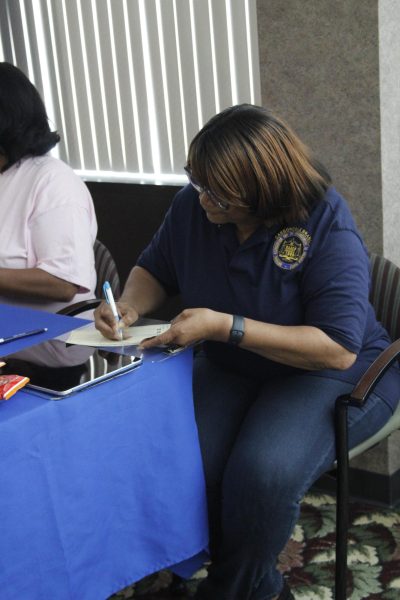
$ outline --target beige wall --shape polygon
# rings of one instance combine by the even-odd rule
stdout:
[[[381,114],[382,186],[383,224],[384,254],[400,266],[400,246],[399,239],[400,217],[400,34],[400,0],[379,0],[379,45],[380,67],[380,100]]]
[[[287,120],[330,171],[336,187],[347,199],[360,229],[370,250],[382,252],[383,247],[382,194],[381,177],[378,6],[377,0],[257,0],[262,104],[270,107]]]

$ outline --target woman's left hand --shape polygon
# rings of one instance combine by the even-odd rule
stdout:
[[[194,344],[203,340],[227,341],[232,323],[232,316],[228,314],[219,312],[204,308],[197,308],[193,309],[185,309],[171,321],[171,326],[167,331],[160,335],[150,339],[141,340],[140,348],[146,349],[162,345],[169,345],[174,344],[185,347]]]

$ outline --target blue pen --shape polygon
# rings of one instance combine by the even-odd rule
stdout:
[[[37,329],[19,333],[12,335],[8,337],[0,338],[0,344],[1,344],[24,338],[30,336],[39,334],[47,332],[48,328],[40,328],[42,329]]]
[[[103,285],[103,289],[106,301],[110,307],[116,322],[117,326],[118,333],[120,340],[123,340],[123,335],[121,330],[119,326],[120,317],[116,306],[113,294],[111,287],[107,280]]]

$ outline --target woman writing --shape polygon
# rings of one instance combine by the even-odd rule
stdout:
[[[211,119],[195,137],[190,145],[186,170],[191,183],[178,193],[161,227],[134,266],[117,307],[126,326],[161,306],[169,295],[180,293],[185,308],[172,322],[171,329],[154,339],[141,342],[143,348],[172,343],[185,346],[203,341],[194,361],[194,401],[205,472],[209,513],[211,566],[206,580],[199,587],[196,598],[204,600],[265,600],[294,598],[277,569],[277,558],[291,535],[299,514],[299,503],[310,486],[335,460],[333,411],[336,397],[350,391],[363,371],[389,343],[388,335],[377,321],[369,301],[369,262],[367,252],[345,201],[332,186],[329,177],[289,127],[265,108],[243,105],[229,108]],[[363,410],[349,408],[350,446],[354,446],[388,421],[400,394],[400,374],[394,367],[378,385]],[[96,325],[105,336],[116,338],[115,322],[107,306],[103,304],[96,311]]]

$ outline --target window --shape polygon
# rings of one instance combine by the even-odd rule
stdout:
[[[260,91],[255,0],[4,0],[0,4],[0,51],[2,58],[20,67],[41,92],[51,121],[63,137],[58,149],[59,156],[86,179],[182,184],[184,180],[183,167],[190,140],[206,121],[225,107],[243,102],[260,104]]]

